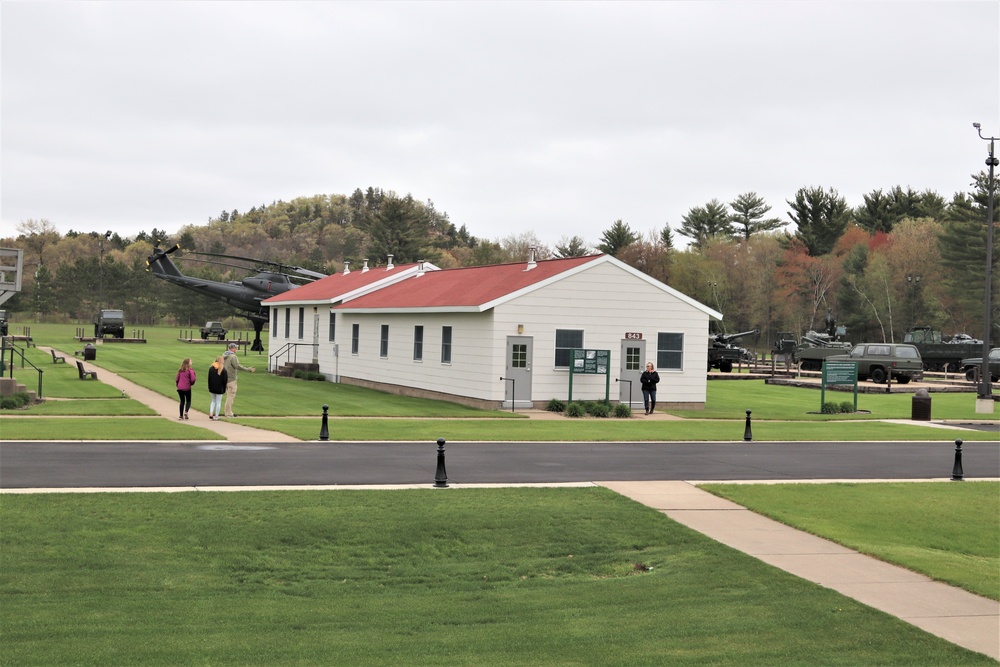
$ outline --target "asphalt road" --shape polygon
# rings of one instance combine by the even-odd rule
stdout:
[[[446,443],[445,464],[449,483],[528,483],[645,480],[929,479],[951,477],[956,457],[954,441],[932,442],[528,443]],[[438,454],[437,443],[256,443],[252,444],[147,442],[72,443],[4,442],[0,445],[0,488],[148,487],[379,484],[432,484],[435,480]],[[966,442],[962,448],[962,465],[965,478],[1000,478],[1000,442]]]

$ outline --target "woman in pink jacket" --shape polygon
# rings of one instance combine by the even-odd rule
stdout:
[[[177,390],[180,400],[180,414],[179,419],[190,419],[188,414],[190,407],[192,394],[191,390],[196,381],[196,375],[191,366],[191,358],[184,358],[175,378]]]

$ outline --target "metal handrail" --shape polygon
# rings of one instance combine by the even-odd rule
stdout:
[[[313,343],[303,343],[292,342],[284,344],[284,346],[269,356],[268,363],[268,372],[277,372],[282,355],[287,355],[290,350],[293,354],[293,358],[284,361],[293,363],[297,363],[297,348],[301,346],[312,348]],[[274,362],[272,366],[272,361]]]
[[[42,398],[43,378],[43,370],[34,365],[31,361],[26,359],[23,350],[19,349],[10,339],[10,347],[8,347],[8,338],[4,336],[0,352],[0,360],[2,360],[7,350],[10,350],[9,377],[13,379],[14,356],[16,352],[21,359],[21,368],[23,369],[26,363],[37,371],[38,375],[37,398]]]

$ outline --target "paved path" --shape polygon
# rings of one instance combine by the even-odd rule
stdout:
[[[924,576],[864,555],[835,543],[792,528],[752,512],[743,507],[699,489],[688,482],[603,482],[599,484],[660,511],[670,518],[731,547],[753,556],[767,563],[895,616],[932,634],[1000,661],[1000,603],[930,579]]]
[[[207,403],[208,399],[207,394],[201,393],[197,400],[193,400],[188,423],[213,431],[230,441],[250,443],[255,442],[299,442],[297,439],[279,432],[253,428],[233,423],[225,420],[213,421],[209,419],[208,413],[197,408],[196,403]],[[132,382],[103,368],[81,361],[87,371],[96,371],[100,381],[124,392],[126,396],[146,405],[155,411],[159,416],[177,421],[179,402],[178,398],[169,398]],[[38,350],[47,351],[51,349],[40,345]],[[234,407],[238,406],[238,394]]]

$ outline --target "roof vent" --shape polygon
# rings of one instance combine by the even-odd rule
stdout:
[[[369,262],[368,258],[364,258],[363,261],[364,263],[362,269],[362,273],[369,271],[368,260]]]
[[[418,263],[416,276],[418,277],[424,275],[425,271],[425,260],[418,260]]]
[[[388,259],[388,262],[386,267],[386,271],[394,269],[393,260],[394,256],[393,254],[389,254],[387,255]]]
[[[344,267],[343,274],[346,275],[350,273],[349,266],[350,261],[344,261]]]
[[[525,271],[529,271],[536,268],[537,264],[535,260],[536,247],[532,245],[529,249],[529,257],[527,265]]]

